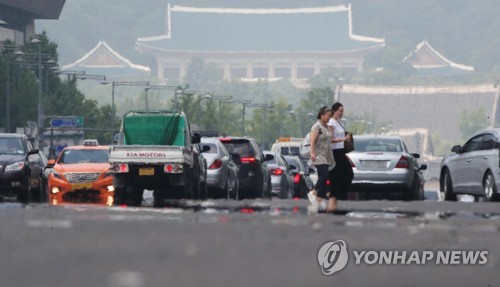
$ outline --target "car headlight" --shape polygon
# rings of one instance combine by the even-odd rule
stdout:
[[[5,172],[19,171],[23,169],[25,165],[25,163],[23,162],[15,162],[17,163],[10,164],[5,167]]]

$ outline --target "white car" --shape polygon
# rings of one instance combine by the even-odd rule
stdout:
[[[441,163],[440,180],[440,189],[445,200],[455,201],[457,194],[466,194],[483,197],[489,201],[493,201],[499,199],[498,189],[500,184],[500,157],[499,153],[500,147],[500,129],[490,129],[479,132],[474,135],[462,146],[458,145],[454,146],[451,150],[453,154],[446,156]]]
[[[419,165],[417,161],[419,154],[411,153],[402,139],[398,136],[374,135],[362,135],[354,137],[355,150],[348,154],[354,174],[354,178],[351,186],[352,190],[367,195],[383,192],[399,193],[406,200],[423,200],[424,194],[424,178],[421,171],[427,169],[427,165]]]

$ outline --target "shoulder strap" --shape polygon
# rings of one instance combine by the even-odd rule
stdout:
[[[343,129],[345,130],[345,128],[339,120],[336,120]]]

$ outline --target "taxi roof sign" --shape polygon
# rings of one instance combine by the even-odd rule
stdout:
[[[304,139],[302,138],[286,137],[281,137],[275,142],[300,142]]]
[[[98,145],[98,140],[96,139],[87,139],[83,141],[83,145],[86,146],[98,146],[99,144]]]

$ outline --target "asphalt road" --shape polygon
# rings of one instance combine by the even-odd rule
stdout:
[[[23,206],[16,203],[0,203],[0,287],[19,286],[104,286],[376,286],[500,286],[499,266],[500,203],[476,202],[472,203],[460,202],[455,203],[434,201],[414,202],[386,201],[347,201],[339,203],[339,212],[335,214],[308,214],[306,200],[263,200],[241,201],[212,200],[201,202],[171,202],[169,207],[160,209],[151,208],[148,197],[141,208],[74,205],[51,207],[44,204]],[[447,265],[434,263],[401,265],[356,264],[353,250],[378,251],[488,251],[486,265]],[[344,269],[330,276],[323,275],[317,258],[320,247],[327,241],[344,240],[347,244],[349,259]]]

